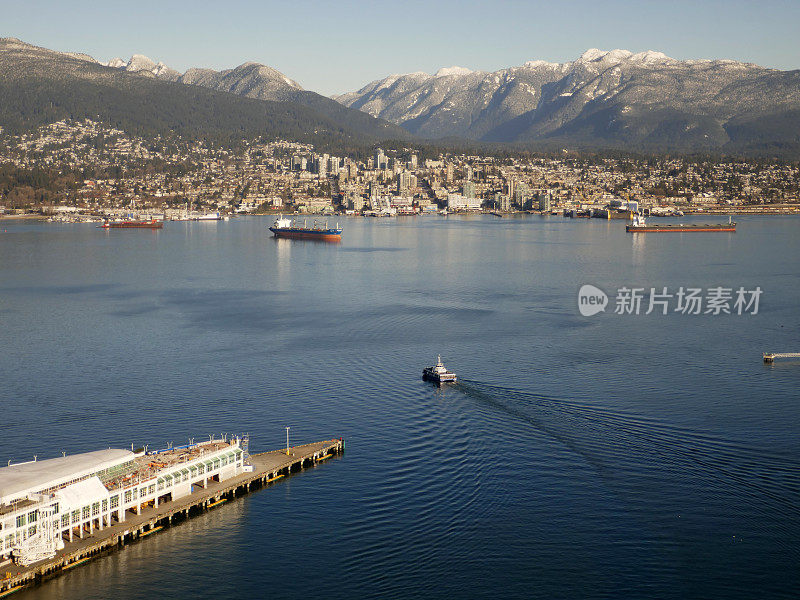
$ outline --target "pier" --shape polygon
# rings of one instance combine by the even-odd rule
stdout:
[[[220,482],[209,481],[206,487],[198,489],[187,496],[161,503],[156,506],[141,509],[139,514],[129,512],[124,521],[95,531],[88,537],[65,543],[64,549],[57,552],[55,557],[25,567],[11,563],[0,566],[0,599],[16,591],[58,575],[90,560],[169,527],[250,492],[267,486],[291,474],[315,465],[343,452],[346,443],[341,439],[334,439],[273,451],[250,455],[247,471]]]
[[[800,353],[776,353],[767,352],[763,353],[763,363],[773,363],[775,359],[800,359]]]

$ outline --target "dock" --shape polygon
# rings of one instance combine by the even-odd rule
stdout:
[[[800,353],[778,353],[767,352],[763,353],[763,363],[773,363],[775,359],[800,359]]]
[[[345,441],[340,438],[292,447],[250,455],[248,469],[253,469],[220,482],[209,482],[207,486],[175,500],[164,502],[155,507],[143,508],[139,514],[128,512],[124,521],[94,531],[91,536],[66,543],[64,549],[58,551],[54,557],[25,567],[11,563],[0,566],[0,599],[29,586],[35,585],[98,557],[212,509],[216,506],[272,484],[294,473],[313,466],[343,452],[345,447]]]

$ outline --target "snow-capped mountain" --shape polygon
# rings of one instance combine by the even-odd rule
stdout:
[[[209,106],[219,104],[219,115],[210,122],[193,125],[195,131],[215,125],[215,121],[238,124],[246,113],[248,126],[259,120],[251,116],[253,110],[272,113],[274,122],[303,121],[286,127],[285,131],[306,131],[314,121],[335,124],[335,128],[374,140],[410,140],[412,133],[426,138],[459,137],[495,142],[510,142],[538,148],[619,148],[660,152],[714,150],[800,157],[800,71],[782,71],[729,60],[677,60],[655,51],[640,52],[588,50],[575,60],[560,64],[535,59],[518,66],[493,72],[475,71],[459,66],[441,68],[433,75],[421,72],[392,75],[333,99],[303,89],[298,83],[271,67],[251,62],[223,71],[193,67],[182,74],[141,54],[102,63],[83,53],[51,51],[10,38],[0,38],[0,108],[0,128],[20,130],[37,120],[89,111],[94,116],[112,108],[138,126],[162,131],[166,117],[181,116],[180,126],[197,121]],[[166,112],[141,112],[141,107],[156,102],[173,107]],[[116,86],[113,107],[106,106],[111,97],[95,91],[102,85]],[[245,96],[266,102],[262,107],[222,96]],[[205,94],[185,91],[184,86],[210,88]],[[46,87],[24,87],[40,79]],[[147,96],[149,104],[128,100]],[[190,108],[197,97],[206,102]]]
[[[143,55],[134,55],[129,60],[113,59],[104,63],[84,53],[59,52],[25,43],[15,38],[0,38],[0,131],[18,132],[63,118],[96,118],[101,115],[110,122],[150,133],[170,131],[190,135],[209,134],[225,136],[235,130],[237,137],[245,131],[262,135],[279,134],[289,139],[307,139],[319,136],[341,143],[364,143],[368,141],[408,139],[411,135],[395,125],[342,105],[331,99],[303,89],[295,82],[276,70],[256,63],[246,63],[230,70],[190,69],[183,74]]]
[[[302,91],[302,86],[271,67],[253,62],[247,62],[235,68],[220,71],[204,68],[191,68],[182,74],[160,62],[156,62],[148,57],[140,54],[134,54],[127,62],[118,57],[101,64],[145,76],[153,76],[160,79],[192,85],[196,85],[258,99],[282,101],[293,100],[294,92]]]
[[[182,83],[202,86],[250,97],[268,100],[287,100],[294,97],[294,93],[303,89],[299,84],[278,71],[268,66],[253,62],[247,62],[235,68],[221,71],[215,71],[210,69],[194,68],[188,70],[177,80]]]
[[[493,72],[474,71],[461,67],[442,68],[434,75],[419,72],[391,76],[370,83],[358,91],[335,97],[340,103],[399,124],[411,132],[429,138],[458,136],[487,141],[516,142],[547,139],[560,139],[623,144],[629,142],[677,145],[698,148],[718,147],[729,142],[755,118],[786,121],[785,111],[800,110],[800,71],[781,71],[729,60],[677,60],[655,51],[634,53],[626,50],[589,49],[573,62],[557,63],[535,60],[522,65]],[[775,135],[795,135],[776,130]]]
[[[127,62],[119,58],[114,58],[105,63],[98,63],[110,67],[122,69],[132,73],[148,76],[151,75],[163,79],[171,81],[176,81],[180,76],[179,72],[170,68],[161,62],[157,63],[148,57],[140,54],[134,54]]]

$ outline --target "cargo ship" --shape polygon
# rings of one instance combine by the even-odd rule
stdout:
[[[268,227],[275,237],[301,239],[310,239],[337,242],[341,240],[342,229],[338,225],[334,228],[328,228],[327,222],[324,227],[318,225],[315,219],[313,227],[307,227],[304,220],[303,226],[298,226],[293,223],[291,219],[285,218],[279,215],[272,227]]]
[[[155,219],[145,220],[118,220],[112,221],[107,219],[99,226],[105,229],[114,228],[136,228],[159,229],[163,228],[163,221]]]
[[[736,232],[736,223],[731,221],[729,216],[729,223],[715,224],[669,224],[649,225],[643,216],[635,215],[632,220],[631,224],[626,226],[626,232],[636,233],[653,232]]]

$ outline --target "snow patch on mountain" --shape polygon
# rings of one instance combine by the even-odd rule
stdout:
[[[452,66],[450,67],[445,67],[441,68],[436,72],[434,76],[438,78],[451,76],[455,75],[457,76],[468,75],[474,72],[470,69],[458,66]]]
[[[156,62],[146,56],[138,54],[134,54],[128,62],[125,67],[126,70],[131,72],[146,71],[152,72],[157,66]]]

